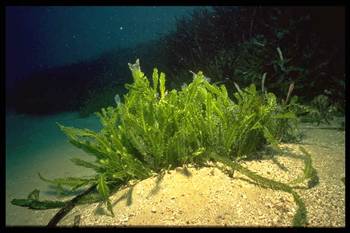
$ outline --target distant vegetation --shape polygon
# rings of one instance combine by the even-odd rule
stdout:
[[[147,63],[142,66],[149,73],[154,65],[165,71],[169,78],[168,87],[178,88],[191,80],[190,70],[195,72],[201,70],[214,82],[225,84],[230,91],[234,89],[233,81],[244,87],[253,83],[260,89],[263,73],[266,79],[265,85],[266,89],[272,91],[280,98],[287,93],[289,86],[294,83],[294,94],[298,96],[299,103],[313,104],[319,96],[324,96],[335,111],[344,112],[345,100],[345,38],[344,11],[331,7],[255,7],[213,7],[211,11],[206,8],[195,11],[189,16],[179,19],[175,30],[157,40],[140,45],[130,50],[122,49],[103,54],[97,59],[52,69],[34,74],[20,83],[11,101],[18,112],[37,114],[44,114],[70,110],[79,110],[82,116],[86,116],[113,103],[113,88],[116,93],[125,91],[122,85],[132,79],[125,66],[131,60],[139,58]],[[314,112],[311,120],[319,114]]]

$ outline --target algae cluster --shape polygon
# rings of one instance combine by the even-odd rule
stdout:
[[[256,152],[268,144],[277,150],[279,141],[295,138],[298,134],[297,125],[298,120],[287,100],[291,93],[291,88],[285,101],[279,104],[275,95],[263,89],[259,92],[253,84],[243,90],[235,83],[236,90],[231,97],[224,85],[218,86],[209,82],[202,72],[193,73],[193,82],[179,90],[167,90],[165,74],[154,68],[151,83],[141,70],[138,59],[135,64],[129,64],[133,79],[133,84],[125,84],[129,92],[123,96],[123,101],[118,100],[115,106],[104,108],[97,114],[103,127],[98,133],[88,129],[79,129],[58,124],[61,130],[65,133],[72,144],[97,158],[94,163],[75,158],[71,161],[77,165],[94,170],[96,175],[89,177],[69,177],[50,180],[40,176],[42,180],[52,183],[61,191],[68,189],[72,191],[89,186],[90,192],[74,200],[74,204],[90,203],[98,201],[107,205],[107,209],[113,214],[109,196],[122,185],[126,184],[131,180],[142,180],[161,173],[167,169],[171,169],[188,164],[199,166],[205,165],[209,161],[225,163],[232,171],[237,170],[245,175],[262,187],[285,191],[292,194],[299,207],[293,221],[293,226],[304,226],[307,220],[307,212],[303,201],[290,185],[265,178],[243,167],[238,163],[243,159],[256,159]],[[13,199],[12,204],[23,206],[35,209],[60,208],[72,208],[72,202],[39,201],[39,191],[37,190],[25,199]],[[311,158],[307,151],[301,147],[302,151],[305,155],[305,163],[304,176],[295,180],[293,184],[307,180],[311,181],[310,188],[317,184],[317,171],[312,167]],[[55,223],[60,220],[56,218]]]

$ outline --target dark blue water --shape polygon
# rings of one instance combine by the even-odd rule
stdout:
[[[113,48],[119,48],[132,47],[142,42],[148,41],[172,30],[175,26],[175,19],[189,14],[195,7],[172,6],[168,7],[136,6],[58,6],[12,6],[6,8],[6,87],[12,87],[15,79],[21,79],[29,73],[36,70],[42,70],[49,67],[57,66],[81,61],[98,55]]]

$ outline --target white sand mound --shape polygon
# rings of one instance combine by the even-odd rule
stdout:
[[[236,172],[233,179],[215,167],[205,167],[198,169],[190,167],[188,168],[178,168],[167,173],[162,177],[153,177],[142,181],[132,186],[124,188],[110,198],[116,217],[112,217],[104,207],[98,204],[85,205],[76,207],[59,225],[72,225],[75,216],[80,214],[80,226],[117,225],[199,225],[244,226],[262,226],[279,225],[290,226],[297,207],[291,194],[280,191],[261,188],[244,180],[246,177]],[[302,174],[303,162],[297,159],[283,157],[278,160],[288,168],[290,172],[281,171],[276,164],[270,160],[265,160],[258,162],[249,162],[244,165],[261,174],[282,181],[290,181],[298,175]]]

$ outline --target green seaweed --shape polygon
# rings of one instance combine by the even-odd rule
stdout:
[[[43,201],[39,201],[39,196],[40,190],[36,189],[30,193],[26,199],[13,199],[11,202],[11,204],[24,207],[27,207],[31,209],[42,210],[55,208],[59,208],[63,207],[66,203],[61,201],[51,201],[47,200]]]
[[[110,191],[107,185],[105,178],[103,174],[101,174],[98,180],[97,188],[98,192],[102,195],[103,202],[107,204],[107,208],[111,213],[114,218],[114,214],[111,203],[109,199]]]
[[[52,209],[64,207],[65,203],[66,202],[56,201],[51,201],[47,200],[41,201],[30,199],[13,199],[11,202],[11,204],[24,207],[27,207],[31,209],[42,210],[48,209]]]
[[[193,81],[187,86],[179,90],[167,90],[165,75],[154,68],[152,78],[153,86],[143,72],[137,59],[136,64],[129,64],[133,79],[133,84],[125,84],[128,91],[123,98],[123,102],[119,102],[114,106],[103,108],[97,113],[103,128],[98,132],[87,129],[80,129],[64,126],[58,123],[59,128],[67,135],[70,143],[95,157],[95,162],[89,162],[79,159],[72,159],[73,164],[94,170],[97,175],[87,178],[79,178],[71,177],[49,180],[39,175],[41,179],[54,185],[61,190],[68,189],[72,190],[89,185],[96,185],[96,190],[80,198],[74,204],[80,204],[98,201],[105,204],[114,217],[113,209],[109,199],[110,195],[121,186],[131,180],[142,180],[169,169],[190,164],[201,166],[210,160],[222,162],[232,168],[231,175],[236,169],[263,187],[284,191],[292,194],[299,207],[293,221],[294,226],[303,226],[306,221],[306,208],[300,196],[295,192],[291,186],[265,178],[239,165],[238,161],[245,159],[255,159],[255,153],[268,144],[277,150],[280,143],[295,125],[296,116],[287,103],[279,104],[275,95],[265,90],[259,93],[254,84],[242,89],[235,83],[237,92],[233,93],[233,100],[229,97],[226,87],[222,85],[211,84],[201,71],[193,74]],[[309,179],[314,173],[310,162],[304,172]],[[26,206],[33,206],[29,202],[38,201],[36,193],[32,193],[31,198],[26,199]],[[41,205],[61,206],[63,202],[55,203],[40,201]],[[15,200],[12,204],[25,204]]]
[[[24,207],[28,207],[30,209],[44,210],[48,209],[52,209],[61,208],[67,205],[70,201],[61,201],[43,200],[39,200],[39,196],[40,190],[36,189],[30,193],[26,199],[12,199],[11,204]],[[79,198],[76,202],[75,205],[90,204],[100,202],[101,202],[101,196],[99,192],[95,189],[92,189],[90,192],[86,193]],[[120,185],[114,185],[116,184],[112,185],[111,186],[112,191],[110,193],[112,194],[119,189]]]
[[[306,156],[302,158],[304,161],[304,166],[303,175],[290,182],[290,184],[294,184],[301,183],[306,180],[308,180],[308,188],[311,188],[319,184],[319,178],[317,172],[317,171],[312,165],[312,160],[311,155],[307,152],[305,148],[301,146],[299,146],[300,151]]]
[[[70,189],[70,191],[74,191],[81,187],[85,186],[93,182],[93,179],[88,179],[72,177],[60,178],[58,178],[51,180],[44,178],[39,172],[38,174],[39,178],[44,181],[52,184],[58,190],[63,194],[64,194],[66,190],[65,187],[69,187]]]

